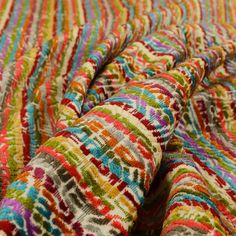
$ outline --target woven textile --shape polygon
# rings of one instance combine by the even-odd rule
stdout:
[[[166,235],[236,235],[236,0],[141,0],[70,0],[0,0],[0,215],[0,235],[69,235],[92,236],[125,235],[149,236]]]

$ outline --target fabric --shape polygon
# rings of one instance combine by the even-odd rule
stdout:
[[[167,235],[236,235],[236,0],[144,0],[140,1],[122,0],[74,0],[68,1],[58,0],[0,0],[0,200],[0,235],[79,235],[83,236],[126,235],[150,236]]]

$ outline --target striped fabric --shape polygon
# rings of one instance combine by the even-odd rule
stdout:
[[[144,0],[140,1],[130,0],[38,0],[0,0],[0,215],[0,235],[69,235],[92,236],[125,235],[149,236],[164,235],[236,235],[236,0]]]

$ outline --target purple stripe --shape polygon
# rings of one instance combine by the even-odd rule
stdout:
[[[11,24],[11,28],[8,30],[6,30],[7,34],[7,35],[11,35],[11,32],[17,27],[15,26],[18,22],[18,19],[20,15],[22,7],[23,7],[23,3],[22,5],[23,0],[20,3],[19,1],[18,8],[13,12],[15,13],[14,16],[15,17],[13,21],[13,24]],[[2,66],[4,57],[5,59],[6,55],[6,54],[9,48],[8,46],[9,46],[10,41],[10,37],[7,37],[5,43],[4,47],[2,49],[1,55],[0,59],[1,59],[0,62],[0,69]],[[10,42],[14,44],[16,42]]]
[[[0,208],[7,207],[11,208],[11,212],[12,211],[22,216],[25,221],[27,226],[27,230],[29,234],[29,235],[33,235],[36,231],[37,233],[41,232],[39,228],[32,223],[31,218],[31,214],[30,210],[26,209],[21,203],[16,200],[7,198],[5,198],[1,201],[0,206]]]
[[[83,30],[85,29],[87,31],[85,35],[82,33],[80,37],[83,35],[83,39],[81,38],[83,41],[82,45],[79,51],[78,57],[77,66],[80,66],[82,62],[83,57],[85,49],[88,44],[88,41],[92,31],[93,27],[89,25],[88,24],[88,28],[87,29],[85,25],[85,28]]]
[[[141,106],[145,109],[146,112],[146,107],[149,106],[144,100],[140,100],[140,97],[138,96],[133,95],[121,94],[119,97],[127,99],[130,101],[130,99],[134,100],[140,102],[137,105],[140,105],[140,103],[141,101]],[[164,119],[162,119],[161,115],[157,112],[155,112],[155,109],[151,108],[150,109],[150,114],[148,115],[154,116],[160,124],[160,125],[165,127],[169,125]]]
[[[175,47],[174,49],[174,47],[167,44],[164,43],[166,42],[161,42],[160,40],[156,39],[154,37],[149,40],[154,43],[156,47],[157,46],[160,47],[162,50],[163,48],[167,50],[167,53],[174,50],[177,51]],[[153,48],[153,45],[151,44],[149,44],[147,45]],[[170,39],[165,36],[163,37],[167,38],[168,40]],[[155,50],[155,52],[160,52],[157,50]],[[172,42],[173,44],[173,41]]]
[[[231,180],[236,187],[236,176],[232,175],[231,173],[230,175],[230,168],[228,171],[223,168],[222,166],[218,165],[216,165],[216,167],[217,169],[222,171],[224,174],[225,175],[221,178],[225,179],[229,179],[227,178],[231,179]]]
[[[162,127],[166,127],[167,126],[171,124],[169,124],[161,117],[160,113],[156,112],[155,109],[151,108],[150,111],[150,115],[157,119],[160,124]]]
[[[200,153],[206,158],[207,158],[207,160],[212,162],[213,163],[215,168],[223,172],[221,177],[221,178],[226,179],[228,178],[225,178],[226,176],[231,179],[231,180],[235,185],[236,183],[236,178],[226,171],[228,170],[226,170],[219,165],[218,161],[215,160],[208,155],[209,154],[205,152],[203,148],[199,148],[199,147],[189,136],[185,134],[181,134],[181,137],[185,139],[187,141]]]
[[[217,136],[213,133],[211,133],[211,135],[213,138],[214,139],[228,152],[231,154],[229,155],[233,155],[231,156],[236,157],[236,152],[232,152],[232,150],[226,146],[224,144],[221,140],[217,138]]]

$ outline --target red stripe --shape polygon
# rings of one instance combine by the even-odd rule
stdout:
[[[39,49],[32,68],[29,74],[26,82],[26,86],[25,86],[23,91],[22,94],[23,99],[22,100],[22,107],[20,113],[20,117],[22,125],[22,136],[24,145],[22,145],[23,147],[23,160],[25,166],[29,161],[31,159],[30,156],[30,138],[28,126],[28,118],[27,107],[29,100],[28,102],[27,92],[31,77],[34,72],[37,65],[38,61],[40,57],[40,52],[41,50]]]
[[[16,6],[15,1],[12,1],[12,4],[10,8],[8,17],[1,31],[0,32],[0,37],[1,37],[5,29],[6,29],[12,15],[14,11],[13,12],[14,6],[15,4]]]

